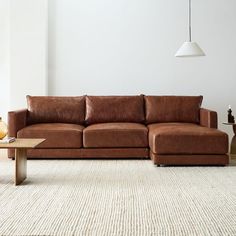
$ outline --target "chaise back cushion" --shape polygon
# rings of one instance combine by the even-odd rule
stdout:
[[[28,117],[27,122],[28,124],[43,123],[64,123],[83,124],[85,116],[85,96],[71,97],[66,97],[44,96],[31,96],[27,95],[28,113]]]
[[[88,125],[96,123],[119,122],[130,122],[141,123],[145,121],[144,108],[144,100],[142,95],[138,96],[86,96],[86,124]]]
[[[145,96],[146,119],[147,124],[163,122],[182,122],[195,123],[199,123],[200,119],[200,109],[203,97],[201,96]]]

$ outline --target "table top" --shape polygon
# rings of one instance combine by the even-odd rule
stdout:
[[[17,138],[14,142],[10,143],[0,143],[0,148],[20,148],[25,149],[30,148],[34,148],[38,145],[44,141],[46,140],[44,139],[33,139],[29,138],[27,139]]]

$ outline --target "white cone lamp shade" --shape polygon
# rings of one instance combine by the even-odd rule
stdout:
[[[191,32],[191,0],[189,0],[189,27],[188,25],[189,31],[189,41],[184,42],[182,46],[180,48],[175,55],[177,57],[190,57],[205,56],[205,53],[203,51],[196,42],[192,42],[191,37],[192,39]]]
[[[190,57],[201,56],[205,56],[205,53],[203,51],[196,42],[184,42],[182,46],[180,48],[175,55],[177,57]]]

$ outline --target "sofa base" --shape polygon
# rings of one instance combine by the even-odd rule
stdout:
[[[154,153],[150,151],[150,156],[154,163],[154,164],[161,165],[222,165],[220,166],[228,165],[229,163],[229,157],[227,154],[217,155],[170,155],[162,155],[154,154]]]
[[[30,158],[149,158],[149,149],[147,148],[83,148],[79,149],[32,149],[27,151],[27,157]],[[11,149],[8,152],[8,157],[10,158],[14,158],[14,153]]]
[[[220,165],[224,166],[229,164],[229,157],[227,154],[217,155],[159,155],[154,153],[147,148],[83,148],[79,149],[32,149],[27,151],[27,158],[53,158],[57,159],[62,158],[149,158],[149,153],[150,151],[150,156],[154,163],[158,165]],[[8,158],[14,158],[14,150],[9,148],[8,153]]]

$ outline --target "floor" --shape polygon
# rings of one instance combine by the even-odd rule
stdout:
[[[28,178],[23,185],[15,187],[12,179],[14,164],[13,160],[9,160],[5,157],[0,160],[0,235],[64,235],[68,236],[83,235],[177,235],[181,236],[186,235],[236,235],[236,186],[236,164],[234,160],[230,166],[224,167],[157,167],[149,160],[34,160],[28,160]]]

